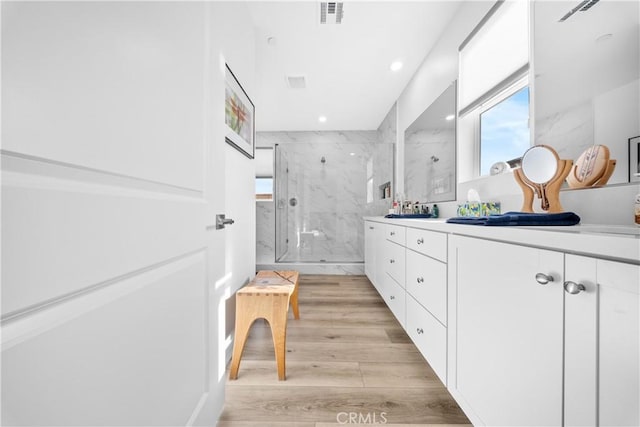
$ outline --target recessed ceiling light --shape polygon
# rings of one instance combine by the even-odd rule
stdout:
[[[454,119],[455,117],[455,115],[454,114],[450,114],[451,115],[447,115],[445,118],[445,120],[450,121]]]
[[[400,61],[395,61],[391,63],[390,67],[391,71],[398,71],[403,67],[403,63]]]
[[[356,153],[352,152],[351,151],[350,156],[355,156]]]
[[[325,116],[319,116],[318,119],[319,122],[324,123],[327,121],[327,117]]]

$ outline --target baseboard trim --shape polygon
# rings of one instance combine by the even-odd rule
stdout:
[[[206,402],[209,396],[209,392],[204,392],[201,396],[193,411],[186,424],[185,425],[186,427],[190,427],[194,425],[195,421],[196,421],[205,405]]]

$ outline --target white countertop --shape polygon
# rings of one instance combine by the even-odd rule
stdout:
[[[365,220],[378,222],[472,237],[525,245],[571,253],[624,261],[640,265],[640,227],[612,226],[589,224],[582,224],[574,226],[549,226],[545,227],[507,226],[484,226],[446,223],[446,219],[389,219],[382,217],[364,217]]]

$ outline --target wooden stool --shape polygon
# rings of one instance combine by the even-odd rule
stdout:
[[[291,302],[294,318],[299,320],[298,299],[298,285],[299,273],[295,271],[259,271],[256,276],[251,282],[236,293],[236,313],[235,336],[232,361],[229,378],[231,380],[237,379],[240,362],[250,327],[256,319],[263,318],[268,322],[271,328],[274,345],[279,380],[285,380],[286,329],[289,304]]]

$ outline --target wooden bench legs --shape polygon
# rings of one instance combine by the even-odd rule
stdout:
[[[249,295],[236,294],[236,317],[234,346],[229,378],[233,380],[237,379],[240,362],[250,328],[256,319],[263,318],[269,323],[272,333],[279,380],[285,380],[286,327],[289,302],[289,296],[281,294],[261,296],[257,297]],[[295,298],[291,296],[295,319],[299,318],[297,302],[297,288]]]

